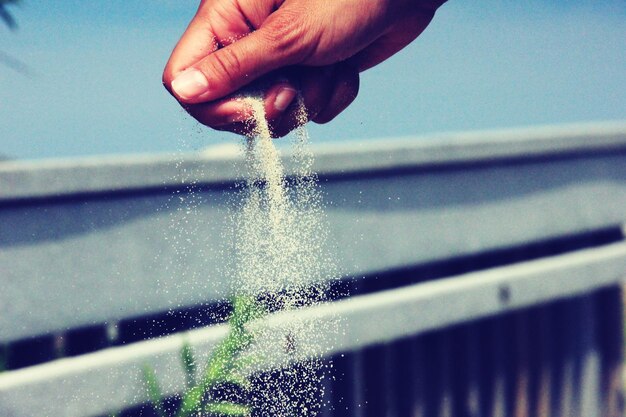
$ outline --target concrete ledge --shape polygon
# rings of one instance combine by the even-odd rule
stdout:
[[[473,164],[481,162],[509,161],[516,159],[549,158],[612,152],[626,152],[626,121],[596,124],[586,124],[443,134],[421,137],[390,138],[378,141],[316,146],[315,170],[322,176],[369,172],[380,170],[432,167],[453,164]],[[214,153],[169,155],[111,156],[61,160],[23,161],[0,161],[0,203],[19,199],[48,198],[78,194],[121,192],[142,189],[172,189],[191,184],[223,185],[233,183],[241,179],[241,159],[235,144],[232,148],[222,147]],[[284,155],[288,173],[294,171],[290,168],[289,154]]]

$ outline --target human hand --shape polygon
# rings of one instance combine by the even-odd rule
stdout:
[[[163,77],[164,85],[193,117],[202,123],[216,129],[247,133],[251,110],[244,102],[228,96],[256,79],[263,78],[266,86],[263,105],[274,136],[283,136],[299,124],[295,99],[298,89],[303,98],[309,120],[324,124],[333,119],[353,101],[358,92],[359,73],[382,62],[412,42],[428,26],[437,8],[446,0],[202,0],[195,16],[175,48],[166,66]]]

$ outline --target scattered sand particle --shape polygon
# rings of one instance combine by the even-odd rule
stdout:
[[[248,96],[245,100],[252,107],[254,115],[254,132],[245,144],[247,178],[233,215],[233,230],[235,258],[232,264],[237,294],[262,295],[273,304],[272,308],[288,310],[321,302],[327,294],[329,281],[337,275],[327,245],[328,235],[321,195],[313,168],[313,155],[308,144],[308,135],[304,126],[307,114],[300,98],[298,117],[303,125],[296,130],[292,147],[293,172],[286,178],[280,154],[274,143],[265,115],[262,99]],[[259,378],[259,407],[264,410],[260,415],[286,417],[318,415],[323,392],[322,384],[324,364],[320,357]],[[320,329],[294,320],[291,330],[292,339],[304,344],[310,338],[307,334],[326,332],[333,338],[333,329]]]

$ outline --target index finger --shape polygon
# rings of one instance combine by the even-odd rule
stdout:
[[[163,82],[167,89],[170,89],[171,82],[178,74],[210,54],[216,51],[219,47],[217,38],[210,25],[210,21],[205,17],[202,9],[204,2],[202,2],[192,20],[176,45],[165,67],[163,75]]]

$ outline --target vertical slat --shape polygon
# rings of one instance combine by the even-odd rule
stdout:
[[[430,333],[424,336],[424,413],[425,417],[452,417],[452,388],[450,378],[450,334],[448,329]]]
[[[413,362],[411,347],[412,339],[407,338],[399,341],[393,344],[393,350],[389,359],[392,365],[393,375],[391,388],[390,415],[397,417],[411,417],[411,411],[412,399],[416,377],[413,371]]]
[[[450,358],[450,368],[449,377],[450,381],[452,405],[451,406],[451,414],[455,417],[467,417],[466,409],[467,391],[467,386],[468,374],[466,353],[467,349],[464,330],[465,326],[456,325],[450,330],[448,330],[450,342],[449,354]]]
[[[495,378],[494,344],[492,343],[491,339],[495,322],[495,318],[483,319],[477,323],[478,345],[479,358],[481,364],[480,373],[480,383],[479,400],[480,410],[479,415],[482,417],[493,417],[492,411],[494,398]]]
[[[451,330],[445,329],[439,333],[439,349],[440,377],[440,392],[438,410],[438,417],[453,417],[453,391],[451,377],[452,364],[451,355]]]
[[[317,398],[317,401],[319,405],[319,411],[313,415],[317,417],[333,417],[333,380],[335,377],[335,357],[321,359],[321,363],[318,371],[318,375],[320,379],[320,393]]]
[[[374,345],[363,350],[364,380],[363,378],[365,399],[364,408],[364,417],[379,417],[384,416],[387,407],[385,390],[388,383],[388,374],[385,368],[385,345]]]
[[[464,329],[466,344],[465,360],[467,364],[467,376],[465,400],[465,415],[468,417],[481,417],[481,413],[480,394],[482,389],[480,376],[481,360],[479,352],[479,326],[475,324],[466,325]]]
[[[423,368],[424,393],[423,414],[427,417],[438,417],[439,413],[439,401],[441,390],[441,377],[440,366],[438,362],[439,357],[438,355],[439,351],[438,334],[434,332],[423,335],[423,359],[424,357]]]
[[[488,342],[491,346],[492,352],[492,361],[493,377],[491,399],[488,411],[490,417],[508,417],[506,414],[506,382],[505,345],[505,338],[504,323],[501,317],[493,320]]]
[[[343,353],[332,358],[331,362],[333,367],[331,377],[332,384],[331,393],[332,402],[331,407],[335,416],[348,415],[349,410],[352,410],[354,406],[353,384],[354,372],[351,365],[353,365],[352,357],[355,353],[350,352]]]
[[[325,365],[333,368],[329,369],[324,366],[322,374],[322,393],[320,401],[321,409],[318,417],[332,417],[334,416],[332,399],[333,391],[334,361],[334,359],[325,360]]]
[[[572,369],[572,381],[571,404],[571,409],[569,414],[573,417],[587,417],[582,414],[582,363],[585,353],[585,347],[583,343],[583,334],[582,323],[583,319],[582,315],[583,297],[574,297],[570,302],[570,310],[567,325],[571,355]]]
[[[360,350],[353,355],[351,360],[354,373],[353,390],[354,408],[350,416],[359,417],[365,417],[365,406],[367,399],[365,393],[366,386],[364,381],[366,377],[365,368],[366,368],[364,351]]]
[[[292,415],[296,414],[301,417],[311,417],[319,414],[321,405],[320,401],[323,379],[323,371],[320,367],[318,361],[314,359],[293,364],[288,367],[255,374],[252,378],[252,393],[247,400],[251,404],[253,412],[251,417],[264,417],[268,415]],[[210,395],[218,401],[231,400],[239,402],[248,397],[237,387],[230,384],[218,385]]]
[[[574,376],[576,363],[575,352],[575,330],[571,321],[575,308],[571,300],[566,300],[558,304],[556,312],[557,321],[555,330],[555,342],[553,346],[555,349],[555,355],[559,358],[558,369],[558,378],[555,378],[555,417],[574,417]]]
[[[410,344],[412,363],[410,368],[412,372],[412,377],[413,383],[411,389],[412,389],[410,417],[426,417],[425,391],[426,379],[425,364],[424,337],[420,335],[412,338]]]
[[[357,351],[355,352],[349,352],[336,356],[333,362],[334,364],[332,396],[332,403],[333,415],[340,417],[347,416],[356,416],[360,417],[362,414],[361,404],[364,402],[362,393],[363,377],[361,361],[362,352]]]
[[[452,415],[455,417],[466,417],[470,416],[469,412],[470,378],[470,355],[468,347],[468,332],[467,334],[468,325],[462,325],[453,327],[450,331],[449,329],[451,345],[449,350],[450,362],[450,371],[449,376],[450,380],[452,404]]]
[[[398,342],[393,342],[385,345],[383,351],[383,370],[385,375],[382,395],[384,398],[384,410],[381,416],[392,417],[399,417],[398,404],[396,396],[400,385],[396,383],[397,379],[397,367],[394,365],[398,355]]]
[[[518,363],[516,342],[517,334],[517,326],[516,317],[518,313],[509,313],[502,316],[503,328],[503,335],[502,333],[504,347],[503,352],[504,358],[505,380],[505,409],[504,416],[515,416],[516,398],[516,391],[518,383],[518,377],[519,367]]]
[[[580,415],[584,417],[601,417],[600,400],[600,355],[598,350],[596,322],[597,318],[594,300],[596,299],[591,295],[587,295],[581,300],[580,307],[580,336],[582,348],[580,387]]]
[[[552,394],[552,383],[554,363],[552,355],[553,332],[552,331],[552,309],[548,306],[542,306],[532,310],[530,318],[530,326],[532,343],[531,354],[533,357],[530,389],[531,401],[531,416],[536,417],[550,417],[550,406]]]
[[[515,356],[516,360],[514,398],[514,417],[529,417],[530,381],[530,359],[529,354],[531,339],[530,341],[528,309],[517,313],[513,317],[515,325]]]
[[[561,382],[563,375],[562,371],[564,360],[561,347],[562,341],[562,334],[563,332],[561,318],[564,307],[565,301],[558,301],[550,305],[551,315],[551,326],[552,334],[550,338],[550,350],[549,354],[553,361],[551,384],[550,393],[551,391],[550,404],[550,417],[561,417],[561,404],[560,400]]]
[[[623,303],[621,286],[600,291],[597,296],[597,306],[600,319],[598,323],[599,342],[602,353],[602,379],[601,383],[602,391],[603,417],[620,417],[626,414],[624,409],[623,372],[623,350],[624,346],[623,335]]]

